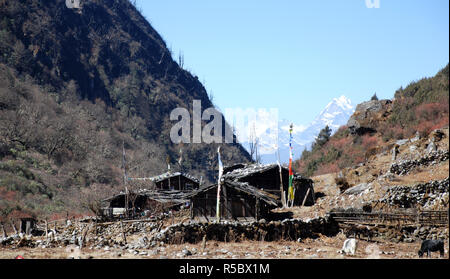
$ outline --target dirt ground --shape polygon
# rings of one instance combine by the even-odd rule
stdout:
[[[248,241],[237,243],[227,243],[212,241],[207,241],[204,247],[202,243],[194,244],[168,245],[152,248],[154,249],[124,250],[110,247],[110,250],[92,250],[88,248],[79,249],[75,245],[61,248],[30,248],[10,249],[0,248],[0,259],[13,259],[19,255],[27,259],[66,259],[70,258],[77,259],[261,259],[418,259],[417,252],[420,247],[420,243],[383,243],[369,242],[365,240],[358,240],[356,255],[343,255],[338,252],[346,238],[343,234],[337,236],[332,238],[324,237],[317,239],[306,239],[301,242],[290,242],[286,241],[272,242],[264,242]],[[448,241],[445,241],[445,256],[441,259],[449,259]],[[438,252],[433,252],[430,258],[434,259],[441,258]],[[182,251],[186,249],[192,254],[190,256]]]

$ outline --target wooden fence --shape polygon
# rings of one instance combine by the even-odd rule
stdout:
[[[371,224],[390,224],[394,223],[406,225],[410,224],[413,225],[417,225],[446,226],[449,222],[449,217],[448,211],[420,211],[416,213],[390,212],[373,212],[369,213],[365,212],[357,212],[335,211],[329,213],[334,220],[340,223],[348,223]]]

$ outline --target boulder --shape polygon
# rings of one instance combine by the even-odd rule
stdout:
[[[371,183],[362,183],[358,185],[350,188],[345,191],[344,194],[351,195],[356,195],[361,193],[368,189],[370,189],[372,185]]]
[[[351,133],[354,134],[362,135],[366,133],[371,133],[376,132],[375,124],[383,113],[382,113],[385,108],[385,106],[392,102],[388,100],[372,100],[359,104],[356,108],[355,113],[352,115],[347,123],[347,125]]]

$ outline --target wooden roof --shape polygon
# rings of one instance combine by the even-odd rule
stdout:
[[[189,200],[187,196],[191,193],[189,193],[181,191],[173,190],[151,190],[143,189],[133,194],[135,194],[147,197],[147,198],[163,203],[176,203],[176,204],[188,202]],[[105,202],[109,202],[121,196],[123,196],[126,194],[124,192],[120,192],[120,193],[104,200],[102,201]]]
[[[280,166],[277,164],[235,164],[237,165],[230,166],[224,169],[224,173],[223,178],[225,180],[239,181],[239,180],[244,178],[258,175],[270,170],[276,169],[278,171]],[[298,174],[294,174],[294,180],[311,180],[308,178],[306,178]],[[288,168],[281,166],[284,172],[288,172],[289,170]]]
[[[196,178],[193,176],[186,173],[180,172],[166,172],[166,173],[152,177],[151,177],[148,179],[156,183],[160,182],[167,179],[175,177],[182,176],[194,182],[199,183],[200,181]]]

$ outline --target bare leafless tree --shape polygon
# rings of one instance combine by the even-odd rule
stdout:
[[[254,125],[253,123],[253,129],[250,134],[249,137],[249,143],[250,155],[253,160],[257,163],[261,163],[261,157],[259,153],[259,139],[256,135],[255,123]]]

